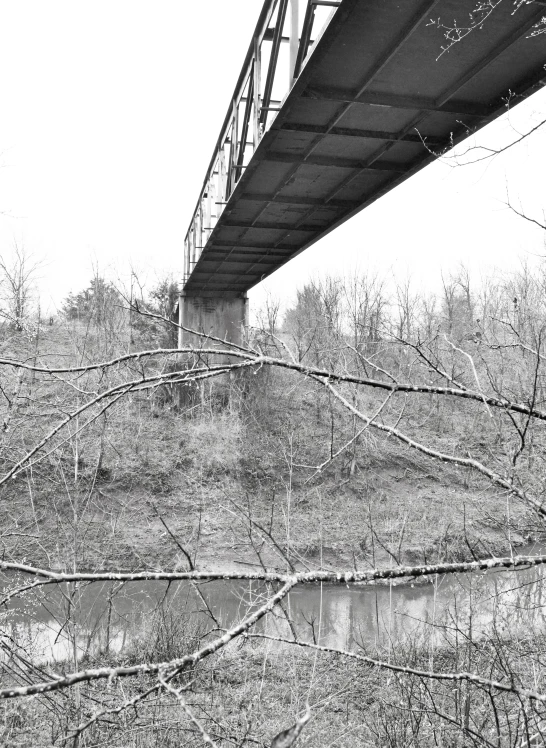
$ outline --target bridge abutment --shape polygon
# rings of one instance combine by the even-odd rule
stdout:
[[[179,347],[190,344],[203,345],[203,340],[180,328],[184,327],[197,332],[213,336],[240,345],[244,343],[246,330],[248,326],[248,300],[247,295],[231,298],[220,298],[188,295],[184,293],[179,296],[178,315],[178,322],[180,326],[178,336]]]

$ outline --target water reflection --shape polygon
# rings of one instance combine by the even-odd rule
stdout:
[[[498,631],[512,636],[535,627],[543,628],[545,623],[544,575],[541,567],[526,570],[494,572],[438,577],[427,584],[363,585],[340,586],[323,584],[302,586],[291,592],[284,606],[299,636],[332,647],[350,649],[357,642],[368,647],[382,649],[409,639],[435,643],[471,630],[474,637],[486,635],[494,622]],[[8,611],[2,614],[2,630],[41,663],[80,658],[87,653],[126,652],[151,645],[155,637],[166,645],[168,637],[196,635],[216,626],[228,627],[263,600],[268,591],[260,583],[224,582],[216,581],[199,585],[199,593],[188,583],[138,582],[51,586],[12,600]],[[261,632],[277,636],[291,636],[285,614],[278,612],[257,625]]]

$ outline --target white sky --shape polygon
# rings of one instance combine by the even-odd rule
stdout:
[[[9,252],[15,240],[46,262],[41,273],[42,306],[53,308],[70,290],[78,291],[88,283],[93,262],[110,275],[124,274],[131,263],[152,281],[167,270],[181,276],[183,240],[263,0],[20,0],[0,0],[0,102],[0,211],[0,254]],[[417,285],[435,286],[441,274],[463,262],[477,273],[515,267],[519,257],[545,254],[542,231],[514,216],[505,206],[507,190],[513,203],[542,220],[546,158],[546,133],[540,132],[492,161],[456,169],[437,163],[417,175],[299,256],[249,293],[255,310],[267,290],[288,300],[305,281],[321,272],[341,273],[370,268],[387,275],[411,276]],[[515,135],[513,128],[529,128],[546,110],[546,92],[542,92],[479,134],[479,142],[496,148]]]

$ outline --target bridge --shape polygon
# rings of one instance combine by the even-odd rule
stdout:
[[[179,321],[184,326],[239,342],[247,311],[246,292],[292,258],[467,137],[546,84],[546,37],[532,33],[546,12],[545,0],[412,0],[265,0],[184,241],[184,285],[178,308]]]

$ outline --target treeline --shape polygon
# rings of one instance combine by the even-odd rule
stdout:
[[[309,360],[318,365],[328,360],[328,351],[343,342],[358,351],[376,352],[379,344],[394,342],[415,345],[429,344],[439,337],[446,337],[457,346],[469,343],[501,344],[511,340],[523,345],[537,345],[546,324],[546,264],[532,269],[529,264],[522,264],[521,268],[513,273],[487,277],[476,280],[463,265],[456,271],[442,276],[442,293],[414,291],[410,280],[397,284],[394,290],[378,275],[366,273],[343,277],[330,277],[309,282],[297,291],[296,303],[287,310],[280,326],[279,302],[268,300],[260,314],[261,326],[271,333],[284,332],[300,360]]]

